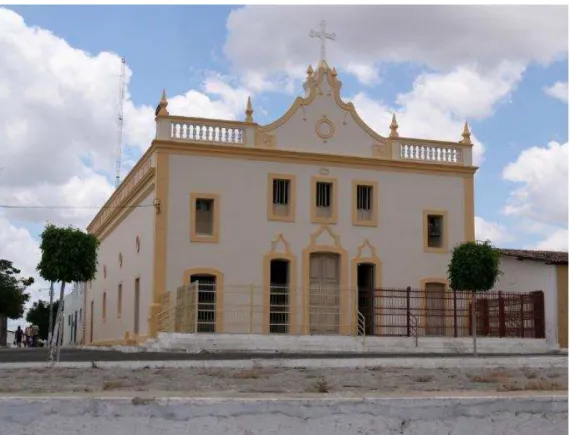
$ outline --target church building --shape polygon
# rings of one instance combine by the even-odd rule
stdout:
[[[97,278],[84,286],[85,343],[109,344],[141,342],[164,330],[198,333],[354,334],[362,317],[360,289],[401,288],[410,287],[436,293],[448,290],[447,268],[453,246],[474,238],[474,167],[472,161],[472,144],[467,123],[457,142],[400,137],[396,117],[392,118],[389,137],[382,137],[362,121],[352,103],[343,101],[338,73],[322,59],[315,70],[309,66],[303,93],[280,118],[267,125],[256,124],[251,99],[247,100],[244,121],[234,121],[177,116],[168,112],[165,92],[156,110],[156,135],[150,146],[87,228],[100,239]]]

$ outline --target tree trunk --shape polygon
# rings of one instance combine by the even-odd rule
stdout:
[[[49,317],[48,338],[48,345],[53,339],[53,305],[54,289],[54,285],[53,280],[50,284],[50,291],[49,312]]]
[[[57,361],[59,361],[60,352],[59,351],[61,341],[63,322],[63,302],[64,296],[65,282],[61,282],[60,296],[58,309],[55,322],[54,335],[50,347],[49,358],[49,362],[53,363],[57,356]]]
[[[7,318],[4,314],[0,314],[0,346],[7,346]]]
[[[471,306],[472,314],[471,316],[472,320],[472,325],[473,349],[473,354],[476,358],[477,354],[476,329],[476,292],[474,289],[472,292],[472,302]]]

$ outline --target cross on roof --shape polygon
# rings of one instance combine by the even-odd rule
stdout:
[[[320,23],[320,31],[311,30],[309,36],[313,38],[319,38],[321,46],[321,57],[320,62],[326,62],[326,39],[335,40],[337,35],[334,33],[326,33],[326,23],[323,19]]]

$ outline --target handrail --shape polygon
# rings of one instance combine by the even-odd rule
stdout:
[[[364,316],[361,312],[357,310],[357,320],[358,318],[357,325],[357,333],[358,335],[362,335],[364,337],[366,334],[366,320]]]

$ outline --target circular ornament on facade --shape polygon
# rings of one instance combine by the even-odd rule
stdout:
[[[330,170],[326,168],[320,168],[319,172],[320,174],[325,176],[330,174]]]
[[[320,138],[324,140],[329,139],[334,135],[335,131],[334,125],[331,120],[324,115],[320,120],[318,120],[315,126],[315,132]]]

